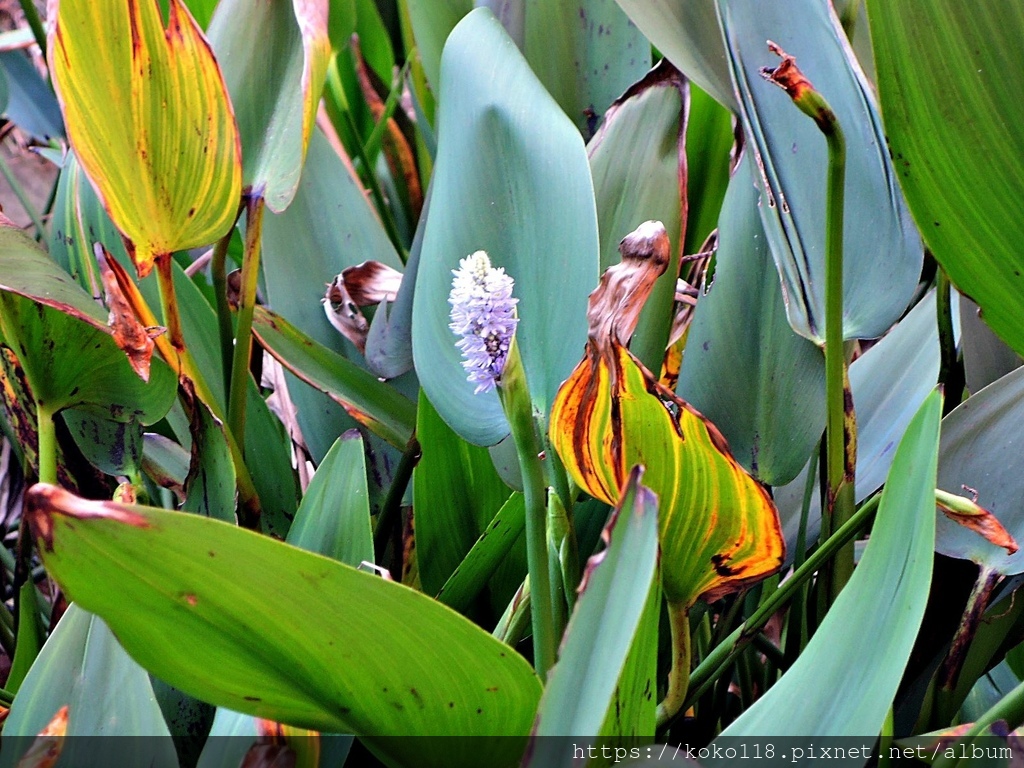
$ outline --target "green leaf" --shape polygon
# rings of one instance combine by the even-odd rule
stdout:
[[[393,735],[527,735],[542,688],[526,660],[462,617],[418,592],[328,559],[215,520],[149,508],[84,501],[52,486],[36,485],[29,495],[30,520],[48,571],[79,604],[102,615],[131,654],[153,674],[196,697],[241,712],[316,730],[354,732],[376,753],[391,763],[425,765],[512,765],[517,758],[505,740],[459,742],[388,739]]]
[[[714,5],[706,0],[618,0],[619,4],[643,33],[673,64],[720,103],[732,109],[736,102],[731,83],[728,62],[723,46]]]
[[[967,389],[972,393],[977,392],[1022,365],[1021,357],[996,335],[982,319],[977,304],[960,295],[960,309],[959,316],[962,329],[961,344]]]
[[[392,387],[379,381],[371,374],[340,355],[318,344],[277,314],[258,306],[254,315],[253,330],[262,345],[291,371],[312,386],[327,394],[346,409],[352,417],[398,448],[404,448],[412,434],[415,426],[415,405]]]
[[[61,707],[68,706],[67,736],[143,736],[151,738],[119,739],[70,739],[65,742],[61,756],[61,764],[153,765],[162,768],[177,768],[177,756],[146,672],[128,656],[104,622],[75,605],[71,605],[52,633],[22,685],[4,725],[4,745],[2,765],[12,767]]]
[[[716,227],[730,180],[730,156],[734,141],[731,113],[716,102],[702,89],[691,82],[689,115],[687,126],[687,222],[683,254],[696,254]]]
[[[278,215],[265,215],[263,226],[263,271],[270,306],[314,341],[355,361],[360,357],[354,346],[346,342],[327,320],[322,305],[326,285],[346,268],[367,260],[375,260],[399,270],[402,265],[375,212],[356,181],[320,132],[314,130],[299,190],[287,211]],[[322,460],[338,435],[356,425],[336,404],[319,392],[289,379],[291,395],[297,407],[300,428],[315,460]]]
[[[600,117],[613,102],[636,81],[640,80],[651,66],[650,44],[613,0],[588,0],[584,2],[548,2],[544,0],[524,0],[525,44],[523,48],[532,68],[548,91],[587,139],[593,135]]]
[[[768,736],[861,736],[878,734],[891,707],[923,617],[931,580],[935,524],[934,494],[942,397],[933,391],[915,415],[896,452],[867,548],[847,586],[843,589],[802,654],[777,683],[723,732],[721,737]]]
[[[824,359],[819,349],[793,331],[787,320],[782,292],[758,213],[758,194],[750,180],[752,161],[748,152],[731,180],[719,224],[719,238],[713,282],[697,303],[680,371],[677,392],[719,427],[741,465],[767,485],[784,485],[798,475],[825,427]]]
[[[584,587],[569,623],[557,663],[551,671],[525,766],[573,766],[574,745],[563,739],[544,739],[548,736],[592,737],[599,733],[616,699],[617,689],[651,594],[658,590],[658,501],[653,492],[641,485],[643,469],[633,470],[619,507],[603,533],[607,548],[590,559],[586,569]],[[643,696],[643,689],[629,692],[631,696]]]
[[[236,478],[225,431],[225,425],[215,418],[205,405],[196,398],[192,405],[193,410],[190,427],[191,437],[191,453],[190,468],[183,487],[186,494],[182,510],[231,523],[235,522],[235,498]]]
[[[94,414],[68,409],[63,412],[63,419],[76,445],[86,459],[101,472],[110,475],[129,475],[138,471],[142,463],[143,443],[142,424],[137,421],[117,422],[98,417]]]
[[[646,303],[630,349],[652,371],[660,370],[671,328],[681,242],[686,226],[686,191],[685,116],[689,95],[687,83],[678,72],[665,61],[632,87],[608,109],[603,126],[587,146],[594,183],[600,234],[600,267],[605,269],[619,262],[618,243],[646,220],[658,220],[664,224],[672,249],[669,264]]]
[[[922,246],[897,184],[872,94],[827,4],[812,0],[798,0],[783,5],[752,0],[718,0],[722,27],[739,101],[739,115],[748,140],[748,150],[757,153],[756,171],[750,174],[762,193],[760,214],[782,281],[790,323],[798,333],[822,345],[824,337],[825,187],[828,164],[826,142],[816,124],[794,106],[788,94],[762,79],[759,68],[776,63],[765,42],[773,39],[795,58],[801,70],[834,109],[846,139],[846,183],[844,225],[844,339],[880,337],[904,312],[916,289],[922,262]]]
[[[8,99],[4,112],[11,121],[28,134],[43,139],[59,139],[64,137],[64,124],[59,105],[52,90],[37,70],[28,56],[22,51],[0,51],[0,72],[5,73],[8,90]]]
[[[113,221],[133,244],[132,259],[142,276],[150,272],[156,256],[213,242],[228,231],[237,211],[241,188],[240,144],[230,102],[218,65],[204,37],[180,0],[172,0],[166,29],[156,2],[103,0],[99,2],[59,4],[51,26],[48,57],[52,79],[64,112],[69,138],[86,173],[96,186]],[[111,102],[110,93],[125,96]]]
[[[344,50],[348,45],[350,38],[356,27],[357,15],[355,0],[329,0],[328,27],[328,32],[332,48],[336,51]]]
[[[1020,504],[1024,489],[1024,473],[1020,459],[1021,421],[1024,416],[1024,369],[1016,369],[966,400],[943,420],[939,462],[938,487],[952,493],[969,497],[977,491],[977,503],[995,515],[1011,535],[1019,541],[1024,541],[1024,511]],[[1024,572],[1024,552],[1009,556],[1005,550],[990,543],[976,533],[940,516],[937,526],[936,550],[945,555],[971,560],[1006,576]]]
[[[459,23],[445,46],[439,102],[439,122],[447,127],[439,135],[438,155],[433,177],[431,212],[425,232],[413,309],[413,352],[421,384],[445,421],[464,438],[479,445],[495,444],[509,432],[496,392],[474,396],[448,323],[452,272],[461,258],[482,249],[516,281],[519,321],[517,337],[535,408],[545,415],[560,383],[568,376],[586,341],[586,296],[597,281],[598,233],[590,170],[580,135],[534,75],[508,35],[489,11],[477,8]]]
[[[422,456],[414,471],[413,484],[413,503],[419,572],[424,591],[429,594],[437,594],[442,601],[459,610],[465,609],[467,601],[455,598],[455,603],[439,596],[479,538],[486,532],[511,496],[511,491],[498,476],[487,450],[467,443],[446,425],[425,395],[421,391],[417,416],[417,438],[422,450]],[[518,536],[514,524],[504,520],[494,544],[500,539],[511,546]],[[485,571],[479,574],[485,580],[476,586],[476,592],[482,588],[491,574]],[[521,502],[512,509],[523,509]],[[520,529],[524,521],[522,517],[518,522]],[[460,578],[470,578],[468,572]]]
[[[288,535],[288,543],[305,550],[326,556],[355,567],[364,561],[373,562],[374,556],[363,440],[358,431],[352,430],[340,436],[317,469],[303,497]]]
[[[1024,302],[1022,290],[1024,224],[1015,202],[1024,196],[1024,105],[1019,97],[1024,87],[1024,51],[1018,43],[1024,33],[1024,8],[1017,4],[984,3],[966,5],[948,0],[927,3],[870,1],[868,7],[885,128],[902,188],[929,247],[957,287],[981,306],[985,322],[1019,354],[1024,354]]]
[[[436,95],[440,90],[440,76],[442,53],[447,37],[462,18],[474,8],[474,0],[406,0],[416,43],[425,73],[432,90]]]
[[[278,1],[255,3],[245,0],[220,0],[207,33],[221,68],[234,110],[242,147],[242,185],[265,198],[270,211],[281,212],[288,207],[298,188],[304,157],[312,131],[330,54],[328,34],[328,10],[325,2]]]

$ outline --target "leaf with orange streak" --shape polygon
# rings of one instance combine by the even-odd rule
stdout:
[[[699,599],[714,600],[775,573],[783,563],[784,545],[777,511],[766,491],[735,460],[718,430],[694,408],[660,385],[626,348],[647,295],[667,263],[667,238],[662,227],[649,221],[625,239],[620,247],[622,263],[606,271],[598,288],[591,294],[588,314],[590,333],[584,358],[559,390],[551,412],[549,437],[575,482],[594,497],[616,505],[633,466],[646,466],[645,484],[658,495],[663,581],[668,600],[689,606]]]
[[[1020,550],[1014,538],[991,512],[977,504],[976,500],[949,493],[940,489],[936,489],[936,505],[947,517],[962,526],[977,533],[992,544],[1005,549],[1010,556]]]
[[[209,243],[221,237],[232,225],[241,195],[241,151],[237,128],[222,75],[210,47],[181,0],[170,0],[168,25],[165,29],[156,0],[50,0],[49,17],[53,21],[49,39],[48,60],[70,139],[79,160],[115,225],[122,231],[140,277],[150,273],[156,256]]]
[[[17,763],[17,768],[51,768],[55,765],[61,754],[68,724],[69,706],[61,707],[36,738],[31,746]]]

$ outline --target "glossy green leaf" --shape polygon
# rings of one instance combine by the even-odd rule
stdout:
[[[417,46],[425,73],[434,93],[439,93],[442,52],[448,36],[462,17],[474,8],[474,0],[406,0]]]
[[[439,148],[432,184],[432,207],[425,233],[413,310],[413,351],[420,382],[446,422],[465,439],[482,446],[497,443],[509,430],[495,392],[473,396],[474,386],[467,381],[454,335],[448,327],[452,270],[469,254],[482,249],[516,281],[519,322],[517,336],[534,405],[545,414],[561,381],[567,377],[586,340],[586,295],[596,283],[599,245],[591,175],[581,137],[536,77],[491,12],[479,8],[461,20],[445,46],[439,102]]]
[[[261,344],[286,367],[309,384],[326,393],[344,407],[352,417],[396,447],[404,448],[414,430],[416,406],[392,387],[379,381],[371,374],[340,355],[318,344],[281,317],[261,307],[256,308],[253,329]]]
[[[636,81],[641,79],[651,66],[650,44],[613,0],[594,0],[552,3],[545,0],[524,0],[525,41],[524,50],[532,68],[548,91],[587,138],[593,135],[600,117],[611,104]]]
[[[337,52],[347,47],[350,38],[356,27],[357,15],[355,0],[329,0],[328,27],[328,32],[332,48]]]
[[[484,588],[493,583],[492,576],[517,544],[524,544],[523,535],[525,528],[525,505],[522,493],[513,493],[498,511],[461,562],[450,575],[436,596],[442,602],[460,612],[465,612],[475,598]],[[422,576],[426,562],[420,560],[419,569]],[[420,530],[417,526],[417,541],[420,542]]]
[[[585,581],[562,643],[558,662],[552,670],[540,707],[533,739],[524,766],[573,766],[574,744],[564,739],[543,739],[547,736],[593,737],[598,734],[615,702],[618,685],[637,635],[651,592],[657,590],[658,558],[658,498],[642,484],[642,470],[635,470],[625,490],[620,507],[602,534],[608,548],[591,558],[586,568]],[[629,692],[639,697],[643,690]]]
[[[201,699],[242,712],[323,731],[352,731],[388,762],[423,765],[508,765],[516,762],[506,742],[484,740],[460,743],[386,738],[393,735],[527,735],[540,694],[540,683],[524,659],[465,619],[427,597],[398,584],[219,521],[148,508],[84,501],[51,486],[38,485],[30,494],[30,519],[48,570],[72,598],[102,615],[136,659],[157,676]],[[198,541],[204,568],[195,569]],[[148,567],[140,574],[135,563],[146,561]]]
[[[902,188],[929,247],[957,287],[981,306],[985,321],[1019,354],[1024,354],[1024,306],[1021,289],[1024,258],[1019,246],[1024,236],[1024,225],[1015,202],[1024,196],[1024,106],[1019,96],[1024,88],[1024,52],[1018,42],[1024,34],[1024,8],[1018,4],[980,3],[966,5],[948,0],[923,3],[870,1],[868,7],[885,128]]]
[[[4,726],[4,747],[0,764],[11,768],[62,706],[69,706],[67,736],[145,736],[150,738],[124,739],[69,739],[63,746],[61,763],[75,764],[74,754],[85,764],[150,765],[162,768],[178,766],[175,750],[145,670],[131,659],[102,620],[72,604],[55,628],[21,687]]]
[[[706,0],[618,0],[619,4],[648,39],[680,70],[723,105],[732,108],[736,102],[731,83],[727,58],[723,47],[714,5]]]
[[[213,53],[181,0],[170,0],[166,29],[156,2],[103,0],[89,3],[61,2],[51,23],[48,58],[52,77],[63,110],[71,143],[90,180],[95,184],[114,223],[134,245],[131,256],[141,275],[149,273],[156,256],[213,242],[228,230],[238,208],[241,185],[240,145],[228,95]],[[110,93],[124,96],[111,102]]]
[[[781,288],[757,210],[759,196],[750,179],[752,159],[748,151],[732,179],[719,223],[719,238],[713,283],[699,299],[689,333],[676,391],[720,428],[740,464],[764,483],[782,486],[798,475],[825,427],[824,359],[819,348],[794,332],[787,320]]]
[[[961,295],[959,316],[962,329],[961,345],[967,389],[970,393],[975,393],[1022,365],[1021,357],[996,335],[981,318],[978,305]]]
[[[313,128],[330,52],[328,33],[328,5],[326,1],[283,0],[255,3],[245,0],[220,0],[208,30],[208,36],[221,68],[234,110],[242,147],[242,186],[265,198],[270,211],[280,212],[288,207],[297,190],[305,154]]]
[[[417,416],[417,438],[422,450],[422,456],[414,471],[413,486],[413,501],[418,563],[421,582],[427,594],[438,594],[511,495],[511,491],[498,476],[487,450],[467,443],[447,426],[426,396],[421,391]],[[441,600],[455,607],[453,602]]]
[[[671,328],[680,250],[686,222],[686,173],[685,132],[689,93],[687,84],[677,70],[664,62],[630,89],[609,108],[601,128],[587,146],[594,183],[600,234],[600,267],[604,269],[619,262],[618,243],[647,219],[661,221],[668,235],[672,255],[665,273],[661,276],[645,306],[631,345],[632,352],[653,371],[660,369]]]
[[[880,732],[893,701],[922,620],[930,586],[935,535],[934,495],[942,396],[933,391],[915,415],[896,452],[867,547],[849,582],[832,605],[807,647],[781,679],[724,731],[721,736],[873,736]]]
[[[64,137],[64,127],[59,105],[50,87],[24,52],[16,51],[0,51],[0,71],[4,72],[8,91],[8,98],[4,113],[22,130],[41,139],[53,138],[58,139]]]
[[[697,254],[707,238],[717,226],[720,213],[730,180],[730,155],[734,142],[732,114],[692,82],[690,88],[690,105],[686,139],[687,155],[687,223],[683,250],[684,254]]]
[[[904,312],[915,291],[921,270],[922,246],[896,180],[872,94],[827,3],[810,0],[782,4],[743,0],[718,0],[723,32],[739,99],[739,115],[748,140],[748,148],[757,154],[756,172],[751,174],[762,192],[760,214],[782,281],[790,323],[798,333],[820,344],[824,340],[825,191],[828,162],[826,140],[814,122],[795,107],[787,93],[760,77],[759,68],[776,65],[778,58],[767,50],[766,40],[773,40],[797,59],[798,66],[833,108],[846,138],[846,174],[844,224],[844,338],[874,338],[882,335]]]
[[[93,414],[70,409],[63,412],[63,419],[76,445],[86,459],[99,470],[109,475],[129,475],[138,471],[141,465],[143,450],[143,436],[142,425],[139,421],[121,422],[99,418]]]
[[[1019,503],[1024,493],[1024,470],[1021,461],[1021,420],[1024,416],[1024,369],[1017,369],[970,397],[944,419],[939,458],[938,488],[970,498],[977,491],[977,503],[995,515],[1013,537],[1024,542],[1024,511]],[[943,554],[973,561],[1007,576],[1024,572],[1024,553],[1009,555],[977,534],[941,516],[938,523],[936,549]]]
[[[329,557],[354,567],[365,561],[374,562],[374,555],[363,441],[358,431],[352,430],[340,436],[317,469],[303,497],[289,532],[287,541],[294,546]]]
[[[374,211],[356,181],[319,131],[314,131],[300,185],[292,204],[281,215],[265,215],[263,226],[263,270],[270,306],[311,339],[354,360],[359,354],[327,321],[322,304],[326,286],[344,269],[367,260],[375,260],[400,270],[401,263]],[[315,460],[322,460],[338,435],[356,425],[336,404],[322,394],[289,378],[291,395],[297,407],[300,428]]]

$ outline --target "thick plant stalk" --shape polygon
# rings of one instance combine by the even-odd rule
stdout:
[[[252,347],[252,322],[259,274],[264,198],[260,195],[246,198],[246,229],[241,278],[241,284],[229,389],[228,421],[230,430],[240,444],[244,439],[249,373],[249,363]]]
[[[767,79],[783,88],[800,110],[812,118],[825,137],[828,148],[828,166],[826,204],[825,319],[825,350],[827,419],[826,438],[827,500],[822,526],[823,540],[849,520],[855,509],[856,424],[848,378],[848,368],[843,338],[843,228],[846,154],[844,137],[836,115],[822,95],[816,91],[796,65],[795,60],[778,46],[769,41],[769,48],[784,60],[775,70],[762,69],[762,73]],[[837,555],[833,568],[830,593],[833,600],[848,580],[853,571],[853,546],[852,542]]]
[[[519,459],[524,489],[526,542],[529,578],[531,587],[531,614],[533,633],[535,669],[542,681],[546,680],[547,673],[554,664],[557,639],[555,635],[551,593],[551,583],[547,534],[547,511],[544,475],[540,457],[540,445],[533,416],[533,410],[524,370],[517,346],[513,340],[502,376],[499,392],[504,410],[508,419]]]
[[[678,603],[667,603],[667,612],[670,628],[672,652],[672,663],[669,675],[668,686],[664,700],[658,704],[656,712],[656,723],[659,728],[668,723],[682,708],[685,702],[690,680],[691,652],[691,645],[689,612],[686,606]]]

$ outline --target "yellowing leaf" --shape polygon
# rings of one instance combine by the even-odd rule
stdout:
[[[155,0],[65,0],[56,4],[51,0],[50,17],[55,19],[49,39],[48,55],[54,84],[63,109],[69,139],[82,166],[102,199],[110,217],[125,237],[140,275],[149,274],[156,256],[213,242],[231,228],[241,195],[240,144],[230,101],[216,60],[200,30],[180,0],[170,0],[168,25],[165,30]]]
[[[645,485],[658,494],[663,583],[668,600],[689,606],[699,598],[713,600],[774,573],[783,564],[784,546],[778,514],[766,491],[738,465],[719,431],[695,409],[659,384],[625,347],[647,294],[667,263],[656,243],[664,236],[648,226],[623,240],[623,262],[607,271],[589,301],[590,334],[584,358],[558,392],[551,412],[550,439],[576,483],[590,494],[610,504],[617,504],[633,466],[646,466]]]

